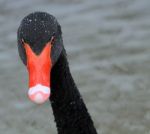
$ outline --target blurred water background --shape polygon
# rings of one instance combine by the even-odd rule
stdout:
[[[32,11],[45,11],[56,16],[62,27],[64,42],[65,47],[67,51],[70,64],[71,71],[83,97],[90,113],[94,121],[97,130],[99,134],[150,134],[150,0],[65,0],[0,0],[0,134],[41,134],[57,134],[51,107],[49,103],[39,106],[33,104],[28,100],[27,95],[28,81],[26,69],[19,58],[17,50],[16,32],[22,18]]]

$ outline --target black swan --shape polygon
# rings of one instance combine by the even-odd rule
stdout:
[[[69,68],[65,49],[64,49],[62,37],[61,28],[55,17],[47,13],[43,12],[34,12],[25,17],[22,21],[18,29],[18,46],[19,54],[23,62],[27,67],[29,74],[29,86],[30,88],[28,94],[30,99],[36,103],[43,103],[49,98],[51,103],[56,124],[58,132],[58,134],[97,134],[97,133],[92,120],[89,114],[81,96],[75,84],[70,72]],[[51,87],[51,93],[49,92]]]

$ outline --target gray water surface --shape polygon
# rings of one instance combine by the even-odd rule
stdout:
[[[65,48],[66,48],[72,74],[78,86],[93,119],[97,130],[99,134],[150,134],[150,0],[65,0],[0,0],[0,108],[0,134],[57,134],[55,123],[51,107],[49,103],[39,106],[31,103],[27,97],[28,78],[26,69],[18,57],[16,35],[17,29],[22,18],[29,13],[35,11],[45,11],[56,16],[62,27]]]

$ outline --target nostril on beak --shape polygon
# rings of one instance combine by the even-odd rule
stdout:
[[[38,104],[41,104],[48,100],[50,96],[50,88],[42,85],[41,84],[37,84],[36,86],[30,88],[28,92],[28,96],[31,101]]]

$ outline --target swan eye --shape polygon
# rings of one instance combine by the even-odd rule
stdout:
[[[55,42],[55,36],[52,36],[51,41],[50,41],[52,45],[53,46]]]
[[[21,40],[22,45],[23,44],[25,43],[25,42],[23,38]]]

